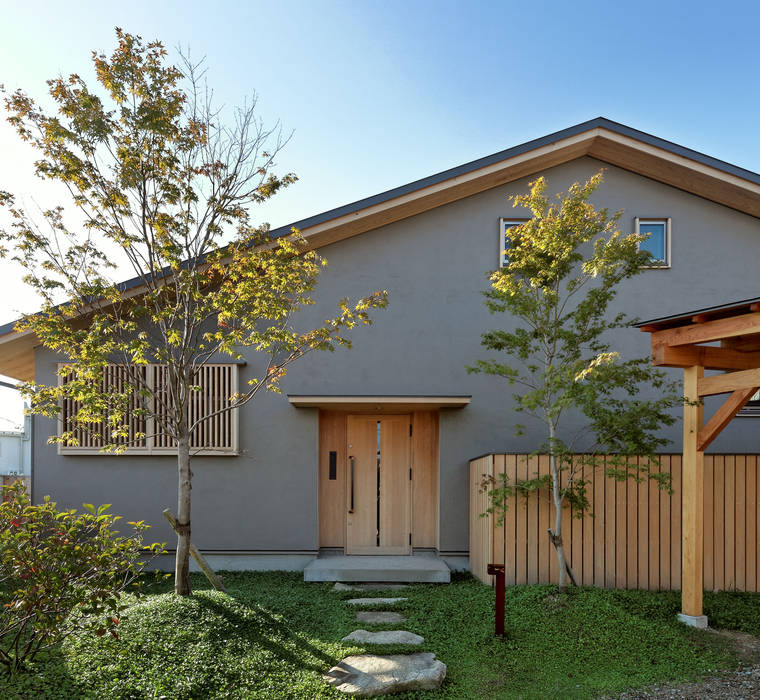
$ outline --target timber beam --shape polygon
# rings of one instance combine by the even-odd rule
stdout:
[[[733,317],[726,318],[661,330],[648,331],[652,333],[652,345],[679,346],[710,342],[734,337],[752,335],[760,335],[760,313],[756,312]],[[650,326],[646,326],[642,330],[649,330]]]
[[[699,397],[714,395],[724,393],[731,393],[737,390],[754,388],[753,393],[760,384],[760,368],[757,368],[706,377],[701,377],[697,384],[697,392]]]
[[[701,366],[706,369],[717,370],[737,370],[754,369],[760,367],[760,352],[744,352],[734,349],[719,347],[692,345],[675,346],[655,345],[652,348],[652,364],[656,366],[677,367]]]
[[[742,336],[725,339],[721,340],[721,347],[735,350],[743,352],[751,352],[760,351],[760,336],[755,335],[746,337]]]

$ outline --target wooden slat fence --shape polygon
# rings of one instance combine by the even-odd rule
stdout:
[[[587,494],[593,511],[579,520],[566,511],[563,515],[563,542],[577,578],[584,585],[612,588],[681,589],[681,455],[661,455],[659,469],[671,473],[673,494],[660,490],[655,482],[619,482],[604,475],[602,470],[586,468]],[[490,501],[480,487],[484,477],[506,473],[510,481],[549,473],[549,457],[497,453],[470,461],[470,569],[474,576],[489,584],[493,578],[486,573],[487,563],[505,563],[507,585],[557,582],[556,558],[546,530],[554,523],[549,493],[544,491],[510,499],[504,524],[497,526],[494,516],[481,517]],[[704,552],[704,583],[707,590],[760,591],[760,455],[705,455]]]

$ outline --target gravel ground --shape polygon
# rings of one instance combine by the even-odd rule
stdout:
[[[743,667],[734,671],[707,677],[698,682],[675,685],[666,685],[656,686],[641,690],[631,691],[618,696],[616,700],[642,700],[652,698],[667,700],[740,700],[760,698],[760,639],[740,632],[716,631],[715,633],[729,638],[734,642],[737,653],[742,661]]]

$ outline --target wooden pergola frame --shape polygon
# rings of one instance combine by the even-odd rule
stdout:
[[[682,474],[682,611],[679,617],[684,623],[699,627],[708,626],[703,611],[704,451],[760,388],[760,297],[645,322],[637,325],[641,330],[651,334],[652,363],[657,366],[684,368],[684,410]],[[703,397],[728,393],[728,398],[705,423]],[[705,370],[717,370],[723,373],[705,376]]]

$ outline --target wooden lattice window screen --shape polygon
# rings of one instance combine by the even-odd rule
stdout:
[[[70,398],[63,401],[59,421],[59,436],[64,430],[73,429],[78,445],[59,445],[59,454],[96,454],[109,442],[126,446],[128,454],[176,454],[176,442],[160,430],[161,420],[132,413],[147,400],[152,401],[152,412],[160,417],[172,410],[167,388],[167,370],[165,365],[151,364],[132,368],[150,390],[153,398],[145,399],[137,391],[130,396],[128,421],[131,435],[143,432],[146,437],[137,440],[126,438],[109,439],[110,426],[105,422],[94,424],[88,430],[70,423],[80,408],[80,403]],[[209,418],[198,423],[191,436],[191,454],[238,454],[238,411],[217,413],[238,390],[238,366],[233,364],[206,364],[198,372],[195,381],[200,390],[192,392],[189,403],[188,418],[191,425],[205,416]],[[111,387],[117,392],[121,392],[130,375],[124,366],[114,364],[106,366],[100,390],[106,391]],[[67,381],[68,377],[60,377],[61,382]]]

